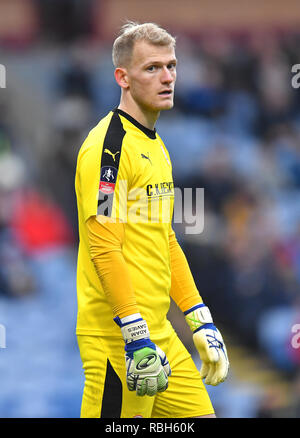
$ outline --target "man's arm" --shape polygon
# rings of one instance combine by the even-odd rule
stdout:
[[[86,223],[88,232],[90,255],[103,288],[108,301],[112,308],[113,316],[122,318],[139,312],[136,300],[133,286],[126,263],[123,256],[122,249],[124,238],[124,224],[120,222],[114,221],[104,216],[91,216]]]
[[[225,344],[219,331],[215,326],[208,307],[204,304],[196,286],[186,258],[177,240],[174,231],[170,228],[169,239],[171,270],[171,286],[170,295],[184,314],[186,321],[193,333],[193,341],[202,361],[202,366],[200,371],[201,377],[205,379],[206,384],[216,385],[224,381],[228,373],[229,363]]]
[[[124,224],[112,220],[104,216],[91,216],[86,223],[88,233],[90,254],[108,301],[112,307],[114,320],[120,328],[125,344],[126,377],[128,389],[132,391],[136,390],[137,395],[142,396],[146,394],[152,396],[168,388],[168,376],[172,373],[168,361],[162,350],[150,340],[150,335],[147,324],[139,312],[132,283],[127,265],[123,256],[122,249],[124,238]]]
[[[202,299],[195,284],[191,271],[184,253],[177,240],[175,233],[170,226],[169,239],[170,256],[171,266],[171,286],[170,295],[183,313],[197,304],[202,303]]]

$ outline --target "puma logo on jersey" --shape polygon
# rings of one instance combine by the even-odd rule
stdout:
[[[115,163],[115,156],[121,152],[119,151],[115,152],[117,153],[113,153],[108,149],[106,148],[104,151],[104,153],[106,153],[112,156]]]
[[[141,157],[147,159],[148,159],[152,166],[151,158],[150,160],[149,152],[148,151],[148,156],[142,153],[141,152]]]

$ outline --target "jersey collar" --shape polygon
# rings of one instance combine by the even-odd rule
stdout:
[[[139,123],[139,122],[127,113],[124,111],[118,108],[116,108],[112,111],[115,113],[119,114],[124,117],[128,120],[139,129],[144,133],[151,139],[156,139],[156,129],[152,130]]]

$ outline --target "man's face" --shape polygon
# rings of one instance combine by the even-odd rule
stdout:
[[[169,109],[173,107],[174,89],[176,78],[176,60],[174,48],[170,46],[157,46],[144,41],[137,41],[134,46],[130,65],[126,68],[128,77],[129,90],[132,97],[144,110],[156,112]]]

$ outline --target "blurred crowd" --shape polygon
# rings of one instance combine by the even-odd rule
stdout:
[[[292,327],[300,323],[300,92],[292,87],[291,66],[300,62],[300,33],[268,33],[242,35],[214,34],[196,38],[180,35],[177,40],[178,75],[174,110],[162,114],[156,128],[169,150],[172,161],[175,186],[182,188],[205,188],[204,231],[198,235],[186,234],[187,221],[173,226],[190,264],[195,280],[203,299],[212,310],[215,320],[238,342],[249,347],[253,353],[265,356],[286,377],[295,383],[294,410],[291,415],[300,416],[299,378],[300,348],[294,348]],[[61,355],[66,368],[77,354],[75,378],[79,403],[82,386],[80,364],[72,333],[75,326],[77,220],[74,181],[77,152],[88,131],[111,109],[118,105],[119,91],[114,81],[110,44],[90,41],[81,27],[79,37],[74,39],[74,22],[57,21],[55,7],[49,15],[50,2],[44,0],[46,44],[30,43],[18,64],[20,77],[28,64],[34,65],[33,73],[25,78],[29,84],[45,84],[46,95],[44,101],[49,115],[48,122],[51,138],[44,139],[45,151],[39,155],[16,128],[17,119],[10,106],[9,89],[0,90],[0,304],[0,323],[7,325],[8,336],[20,337],[25,320],[34,325],[35,315],[51,324],[50,319],[62,330],[55,330],[50,344],[54,356],[58,333],[68,346]],[[66,403],[47,412],[49,416],[79,415],[70,409],[74,395],[70,386]],[[24,411],[9,407],[6,400],[1,407],[8,416],[24,415]],[[252,416],[272,416],[272,409],[266,402]],[[38,313],[23,320],[24,301],[30,304],[26,310],[30,313],[34,307]],[[14,56],[10,46],[3,43],[0,50]],[[20,309],[18,329],[13,330],[18,305]],[[61,382],[68,374],[61,364]],[[58,7],[69,2],[52,2]],[[46,58],[52,59],[45,72]],[[51,33],[55,22],[57,31]],[[57,403],[58,395],[51,393]],[[47,411],[38,410],[42,416]]]
[[[290,347],[291,327],[300,320],[299,280],[300,206],[299,202],[300,166],[300,103],[299,94],[291,85],[291,67],[300,58],[299,35],[278,36],[266,35],[256,35],[246,41],[220,39],[205,41],[189,46],[189,63],[184,62],[188,52],[184,49],[184,58],[179,63],[178,103],[177,107],[185,135],[174,148],[183,150],[181,160],[185,162],[183,168],[176,166],[175,180],[182,187],[205,187],[205,225],[203,235],[189,237],[182,235],[183,244],[187,250],[199,288],[224,322],[235,328],[244,342],[266,351],[277,366],[290,373],[298,369],[300,355]],[[187,135],[192,145],[186,144]],[[194,78],[189,77],[191,71]]]

